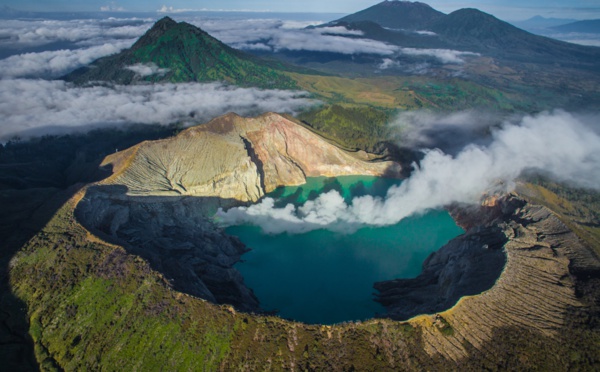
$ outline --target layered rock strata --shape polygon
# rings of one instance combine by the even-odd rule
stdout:
[[[127,195],[146,196],[179,196],[184,195],[210,197],[254,202],[277,187],[304,184],[306,177],[354,175],[395,176],[400,175],[400,167],[394,162],[368,162],[366,154],[345,152],[301,126],[277,114],[269,113],[255,118],[244,118],[232,113],[215,119],[206,124],[191,128],[170,139],[143,143],[129,150],[107,157],[104,164],[112,166],[115,175],[106,183],[127,186]]]
[[[482,224],[474,227],[433,254],[424,262],[422,274],[415,279],[380,282],[374,286],[380,291],[378,300],[387,307],[390,317],[402,320],[420,314],[431,314],[410,319],[411,324],[431,324],[423,328],[423,340],[426,351],[431,355],[440,355],[457,362],[469,355],[469,349],[483,350],[492,340],[496,329],[515,327],[554,338],[567,326],[567,315],[570,311],[588,306],[578,292],[578,280],[586,280],[580,273],[600,273],[600,260],[582,241],[547,208],[529,204],[515,197],[508,197],[480,215],[489,219]],[[452,329],[451,336],[441,337],[439,330],[448,327]],[[506,264],[501,268],[501,255],[506,255]],[[480,289],[488,289],[481,294]]]

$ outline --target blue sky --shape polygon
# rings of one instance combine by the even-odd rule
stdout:
[[[6,5],[19,10],[42,11],[97,11],[103,9],[134,11],[156,11],[164,6],[176,9],[246,10],[284,12],[319,12],[352,13],[376,4],[378,0],[315,0],[289,1],[263,0],[255,1],[233,0],[208,1],[192,0],[90,0],[83,1],[62,0],[0,0],[0,6]],[[460,0],[449,1],[439,0],[432,0],[424,2],[439,10],[447,13],[460,8],[471,7],[477,8],[492,14],[502,19],[511,20],[521,20],[538,14],[549,17],[587,19],[600,18],[600,2],[596,0],[508,0],[501,1],[483,0],[476,1]]]

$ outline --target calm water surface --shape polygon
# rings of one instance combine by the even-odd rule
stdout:
[[[266,235],[256,226],[234,226],[227,229],[228,233],[238,236],[252,251],[244,255],[236,267],[243,275],[248,286],[253,289],[265,310],[278,310],[280,316],[308,323],[331,324],[346,321],[367,319],[384,312],[384,308],[373,300],[373,282],[384,280],[415,277],[420,273],[422,264],[428,255],[462,232],[446,211],[435,210],[423,215],[408,218],[395,225],[386,227],[367,227],[350,234],[345,234],[322,230],[296,235],[290,234]],[[388,188],[399,181],[378,178],[349,176],[334,178],[311,178],[304,186],[280,188],[269,195],[277,200],[280,207],[290,202],[300,204],[332,189],[337,189],[349,202],[352,197],[366,194],[384,196]]]

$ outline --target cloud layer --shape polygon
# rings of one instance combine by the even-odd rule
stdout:
[[[403,55],[432,57],[445,64],[463,64],[465,57],[480,55],[476,53],[444,49],[429,49],[405,48],[361,37],[363,32],[351,30],[341,26],[306,29],[307,26],[318,24],[320,22],[300,22],[257,19],[228,21],[208,19],[190,19],[190,22],[204,29],[217,38],[236,48],[250,50],[282,51],[280,50],[328,52],[347,54],[372,54],[384,56],[399,56]],[[434,34],[425,30],[419,33],[430,35]],[[390,68],[389,64],[383,68]]]
[[[204,29],[220,40],[238,49],[254,50],[259,49],[273,51],[281,51],[279,50],[330,52],[345,54],[357,54],[362,53],[382,55],[391,55],[398,51],[397,47],[378,41],[355,37],[363,34],[359,31],[349,30],[343,27],[330,27],[306,29],[305,27],[317,24],[320,22],[306,22],[256,19],[228,21],[207,19],[201,20],[193,19],[189,21]]]
[[[446,49],[429,49],[407,48],[400,48],[400,53],[405,55],[418,56],[424,56],[433,57],[437,59],[442,63],[449,64],[460,64],[464,63],[463,57],[472,56],[479,56],[478,53],[459,51]]]
[[[136,74],[143,77],[154,75],[164,75],[171,70],[167,68],[161,68],[154,63],[149,63],[143,64],[139,63],[125,68],[132,71]]]
[[[0,25],[0,59],[0,78],[56,78],[84,65],[88,64],[101,57],[120,52],[129,47],[148,29],[153,25],[154,19],[121,18],[103,19],[57,20],[7,20]],[[214,18],[182,15],[180,19],[199,26],[221,41],[235,48],[251,51],[275,52],[280,51],[301,51],[339,53],[348,55],[365,54],[378,55],[386,58],[379,68],[383,69],[402,66],[396,60],[406,55],[431,57],[442,63],[459,64],[464,63],[464,57],[477,54],[450,50],[404,48],[378,41],[362,38],[362,32],[341,27],[330,27],[306,29],[307,26],[321,23],[321,21],[300,21],[269,19],[236,19]],[[423,73],[428,70],[421,68],[413,72],[409,67],[408,72]],[[140,73],[148,73],[153,71],[138,69]]]
[[[252,115],[269,111],[292,113],[315,102],[301,92],[229,87],[218,83],[208,84],[165,84],[107,87],[75,87],[62,81],[54,81],[19,79],[10,80],[0,80],[0,115],[3,119],[0,129],[0,141],[6,141],[15,136],[27,137],[87,130],[101,126],[120,125],[130,123],[155,124],[167,124],[177,122],[192,124],[204,122],[212,118],[232,111],[242,115]]]
[[[134,40],[126,40],[82,49],[68,50],[48,51],[36,53],[28,53],[16,55],[0,60],[0,79],[21,78],[56,78],[64,75],[78,68],[89,64],[99,58],[109,55],[117,53],[131,46]]]
[[[140,37],[155,21],[151,19],[124,19],[86,19],[64,20],[42,20],[38,19],[26,20],[4,20],[0,25],[0,47],[20,49],[28,47],[61,42],[79,43],[86,46],[102,44],[116,40],[130,39]]]
[[[560,180],[571,182],[579,186],[600,189],[600,136],[585,123],[598,123],[598,118],[577,117],[562,111],[524,117],[519,124],[507,124],[493,133],[493,141],[487,146],[469,145],[454,157],[437,150],[428,150],[424,158],[411,176],[400,185],[389,188],[385,198],[366,196],[354,198],[350,204],[346,204],[341,196],[335,191],[324,194],[298,208],[290,204],[284,208],[274,208],[274,200],[267,198],[257,205],[218,211],[217,217],[224,225],[250,224],[259,225],[267,233],[298,233],[324,228],[341,231],[346,231],[365,225],[392,225],[411,215],[455,203],[478,203],[486,193],[510,189],[515,179],[524,171],[533,169]]]
[[[17,78],[21,77],[38,78],[55,78],[63,75],[75,69],[88,64],[101,57],[116,53],[131,46],[154,22],[150,19],[125,18],[121,19],[110,18],[105,19],[45,20],[38,19],[24,20],[5,20],[0,25],[0,59],[0,78]]]

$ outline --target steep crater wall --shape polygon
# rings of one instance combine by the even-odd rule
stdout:
[[[589,321],[580,314],[597,308],[598,278],[600,274],[600,261],[596,254],[553,213],[545,207],[530,204],[517,196],[509,195],[495,201],[494,205],[460,214],[459,207],[453,211],[456,219],[470,227],[465,235],[457,238],[429,257],[423,266],[423,273],[414,279],[381,282],[374,285],[380,292],[378,298],[393,319],[407,319],[416,324],[432,324],[431,328],[424,328],[423,338],[426,351],[431,355],[442,355],[446,358],[458,362],[475,350],[483,350],[491,343],[497,330],[513,328],[551,338],[559,337],[561,330],[574,326],[581,327]],[[486,282],[491,285],[489,289],[479,293]],[[500,251],[507,262],[502,266]],[[494,272],[499,272],[499,277],[494,281]],[[451,337],[440,337],[440,331]]]
[[[366,154],[350,153],[336,147],[299,125],[277,114],[269,113],[256,118],[243,118],[233,114],[223,116],[203,125],[191,128],[170,139],[143,143],[132,148],[107,157],[103,165],[112,167],[113,175],[99,184],[89,187],[76,209],[76,217],[87,229],[106,240],[122,246],[130,253],[143,257],[178,290],[218,304],[230,304],[243,311],[260,312],[258,301],[250,289],[245,286],[242,275],[232,267],[248,249],[236,238],[227,235],[211,220],[218,207],[226,208],[255,202],[278,186],[304,184],[306,177],[352,175],[400,176],[400,165],[387,161],[369,161]]]
[[[207,217],[216,207],[234,202],[210,197],[135,197],[125,195],[126,188],[121,186],[94,186],[87,191],[84,199],[78,203],[75,213],[77,218],[87,229],[106,240],[124,247],[129,253],[137,255],[147,260],[153,269],[163,274],[176,290],[193,295],[218,304],[230,304],[243,311],[259,311],[258,301],[250,289],[244,285],[243,277],[233,266],[248,249],[236,238],[227,235]]]

